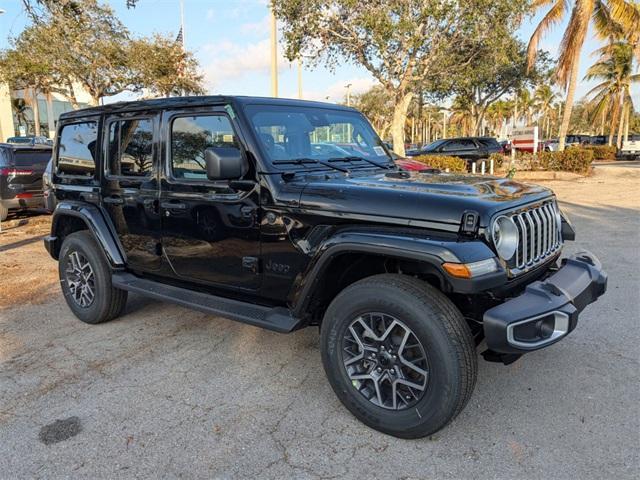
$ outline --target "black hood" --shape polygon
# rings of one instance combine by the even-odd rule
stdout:
[[[330,212],[340,215],[369,215],[427,222],[433,222],[459,225],[463,212],[467,210],[473,210],[479,213],[481,226],[487,226],[491,217],[498,212],[551,197],[553,193],[548,189],[537,185],[525,184],[504,178],[436,173],[411,172],[403,175],[387,174],[383,172],[371,175],[335,177],[310,180],[303,190],[300,201],[300,207]]]

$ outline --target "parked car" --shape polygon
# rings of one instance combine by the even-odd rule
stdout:
[[[0,221],[6,219],[10,210],[43,207],[43,197],[42,176],[46,166],[51,157],[52,148],[44,145],[32,146],[0,143]]]
[[[465,137],[461,138],[443,139],[434,142],[419,150],[406,151],[406,155],[410,157],[414,156],[429,155],[440,155],[455,156],[471,162],[486,159],[493,153],[502,153],[503,149],[495,138],[485,137]]]
[[[564,339],[577,325],[580,312],[606,291],[607,278],[597,257],[584,251],[560,260],[564,242],[575,238],[573,229],[559,208],[552,190],[507,179],[400,170],[365,117],[350,107],[296,100],[219,96],[204,96],[119,103],[61,114],[59,119],[53,173],[54,191],[58,201],[45,247],[59,263],[60,286],[70,310],[82,321],[95,325],[121,315],[130,291],[279,332],[290,332],[307,326],[319,326],[322,363],[335,394],[356,417],[373,428],[397,437],[412,438],[430,435],[446,426],[468,403],[476,381],[478,344],[486,360],[506,363]],[[330,157],[315,155],[309,141],[346,125],[361,154]],[[533,413],[504,411],[494,419],[546,414],[544,408]],[[123,170],[123,161],[136,167]]]
[[[640,159],[640,137],[639,133],[634,135],[629,135],[627,140],[624,140],[621,147],[616,154],[616,158],[620,160],[635,160]]]
[[[41,136],[17,136],[15,137],[9,137],[6,143],[18,145],[29,145],[33,146],[40,145],[44,145],[53,146],[53,141],[47,137]]]
[[[411,171],[422,171],[429,170],[430,167],[424,163],[408,158],[403,158],[399,157],[396,159],[394,159],[394,163],[399,167],[404,170]]]

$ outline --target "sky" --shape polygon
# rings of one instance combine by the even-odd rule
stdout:
[[[205,86],[209,94],[228,94],[270,96],[269,17],[268,0],[184,0],[184,14],[186,47],[195,53],[205,77]],[[303,72],[303,98],[335,102],[343,100],[346,92],[345,85],[351,84],[351,93],[361,93],[375,84],[371,75],[363,68],[349,64],[344,64],[332,71],[322,66],[313,68],[305,66]],[[135,9],[126,9],[126,0],[109,0],[108,2],[121,20],[134,35],[148,36],[156,32],[176,35],[180,27],[180,0],[139,0]],[[0,17],[0,48],[6,48],[8,44],[7,37],[18,35],[27,22],[21,0],[0,1],[0,9],[6,10]],[[291,65],[283,58],[281,45],[279,52],[279,97],[297,97],[297,68],[295,64]],[[542,40],[540,47],[555,56],[564,30],[564,24],[560,24]],[[580,64],[582,78],[593,59],[589,54],[600,46],[591,33],[584,46]],[[524,21],[518,32],[519,37],[527,41],[544,12]],[[577,98],[582,97],[595,84],[581,81],[577,90]],[[632,92],[636,106],[640,104],[640,88],[636,86]],[[132,99],[131,94],[122,94],[111,100]]]

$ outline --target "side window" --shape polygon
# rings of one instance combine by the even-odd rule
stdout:
[[[91,177],[95,175],[95,159],[98,129],[95,121],[64,125],[59,136],[58,158],[57,167],[59,174],[76,175]]]
[[[449,142],[443,146],[442,151],[450,151],[459,150],[461,147],[458,141],[451,141]]]
[[[199,115],[195,116],[176,117],[171,123],[171,167],[173,177],[178,179],[193,180],[206,180],[205,150],[210,147],[230,147],[239,148],[229,119],[223,115]]]
[[[153,120],[148,119],[131,119],[114,121],[109,124],[108,149],[108,174],[116,176],[128,176],[145,177],[151,174],[153,163]]]

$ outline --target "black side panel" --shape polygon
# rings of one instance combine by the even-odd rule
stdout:
[[[69,216],[81,219],[92,233],[102,248],[111,266],[117,268],[123,268],[125,264],[125,259],[118,243],[114,238],[111,231],[111,227],[97,206],[87,203],[72,201],[63,201],[58,204],[53,215],[51,235],[55,237],[59,236],[63,217]],[[56,245],[56,256],[59,249],[60,245]]]

